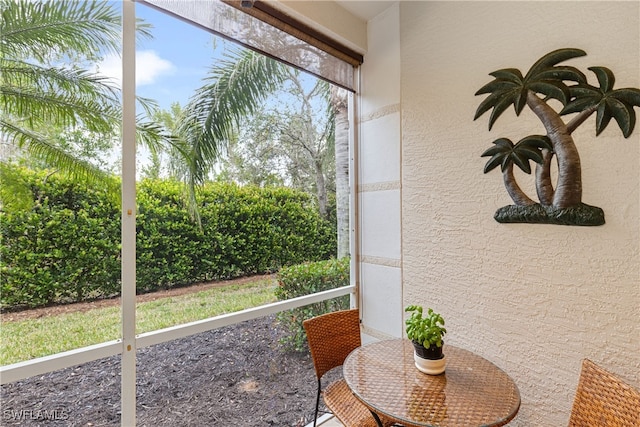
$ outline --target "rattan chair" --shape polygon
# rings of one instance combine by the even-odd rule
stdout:
[[[376,427],[377,424],[371,413],[353,394],[343,379],[336,380],[325,387],[323,392],[321,380],[325,373],[334,368],[342,365],[345,359],[351,351],[361,345],[359,314],[357,309],[334,312],[318,316],[302,322],[306,332],[311,354],[313,360],[318,383],[318,388],[314,416],[314,427],[316,426],[319,409],[320,394],[322,394],[325,404],[345,427]],[[383,419],[383,425],[387,426],[393,424]]]
[[[640,392],[624,382],[619,378],[603,369],[586,358],[583,362],[578,385],[571,412],[569,427],[640,427]]]

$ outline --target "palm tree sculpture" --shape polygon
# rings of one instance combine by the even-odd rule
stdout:
[[[501,114],[512,104],[518,117],[526,104],[541,121],[548,134],[544,136],[536,135],[525,137],[514,145],[508,138],[500,138],[481,156],[491,156],[484,169],[485,174],[500,165],[503,173],[505,185],[515,204],[498,209],[494,217],[499,222],[520,222],[574,225],[602,225],[605,221],[602,209],[582,203],[581,164],[577,149],[571,135],[576,128],[595,112],[596,116],[596,137],[600,134],[614,117],[626,139],[633,133],[635,122],[634,106],[640,106],[640,89],[633,88],[613,89],[615,78],[612,72],[604,67],[589,67],[599,81],[599,87],[590,86],[585,75],[575,67],[556,65],[569,59],[586,55],[585,51],[578,49],[566,48],[553,51],[540,58],[523,77],[520,71],[512,68],[495,71],[489,74],[495,79],[477,91],[475,95],[490,94],[477,108],[474,120],[492,109],[489,121],[489,131]],[[533,202],[517,185],[513,172],[514,163],[526,173],[531,173],[529,159],[536,163],[536,190],[540,203]],[[551,163],[554,155],[557,159],[558,175],[555,188],[551,178]],[[550,98],[562,102],[563,109],[557,113],[547,102]],[[571,121],[565,123],[560,116],[577,112]],[[542,100],[537,94],[546,96]]]

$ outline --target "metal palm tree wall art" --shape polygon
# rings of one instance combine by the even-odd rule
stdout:
[[[636,119],[634,107],[640,107],[640,89],[634,88],[613,89],[615,81],[614,74],[608,68],[600,66],[588,67],[597,79],[600,87],[590,86],[584,73],[572,66],[558,64],[567,60],[587,55],[582,49],[565,48],[550,52],[535,62],[524,77],[518,69],[510,68],[497,70],[489,74],[495,79],[477,91],[475,95],[490,94],[478,105],[474,120],[490,110],[489,131],[501,114],[512,104],[518,117],[526,105],[535,114],[545,127],[547,135],[532,135],[524,137],[515,144],[508,138],[499,138],[481,155],[490,157],[484,168],[484,174],[500,165],[502,171],[505,187],[515,204],[503,207],[496,211],[494,218],[500,223],[540,223],[591,226],[605,224],[603,209],[582,203],[581,163],[577,148],[571,134],[595,112],[597,137],[614,118],[626,139],[633,131]],[[514,175],[514,164],[527,174],[531,173],[530,161],[536,162],[535,183],[539,204],[532,199],[519,187]],[[551,167],[555,156],[558,168],[556,184],[552,182]],[[551,98],[559,101],[564,107],[558,112],[547,103]],[[566,124],[561,116],[578,113]]]

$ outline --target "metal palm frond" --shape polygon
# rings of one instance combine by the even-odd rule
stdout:
[[[480,157],[491,156],[484,169],[485,174],[500,165],[503,173],[510,164],[514,163],[527,174],[531,174],[530,160],[540,164],[544,161],[540,149],[546,149],[551,150],[551,143],[548,137],[540,135],[533,135],[523,138],[514,145],[510,139],[506,138],[500,138],[492,142],[494,146],[486,150]]]
[[[574,67],[568,66],[556,66],[561,62],[575,57],[587,55],[584,51],[577,49],[560,49],[549,53],[538,60],[524,77],[518,69],[510,68],[498,70],[488,74],[496,79],[479,89],[474,95],[490,94],[478,107],[474,116],[474,120],[493,108],[489,121],[489,131],[497,119],[512,103],[517,116],[521,113],[526,103],[527,95],[529,91],[542,94],[547,97],[557,99],[564,105],[570,100],[569,90],[563,81],[585,82],[586,78],[583,73]]]
[[[600,134],[607,126],[613,117],[616,120],[626,139],[630,136],[635,126],[636,118],[634,107],[640,105],[640,89],[633,88],[613,89],[615,82],[615,77],[612,71],[605,67],[588,67],[595,74],[599,83],[599,88],[585,83],[569,87],[572,99],[559,114],[563,115],[590,110],[596,110],[596,136]]]

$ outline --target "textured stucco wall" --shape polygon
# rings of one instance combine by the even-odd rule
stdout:
[[[607,224],[596,228],[525,224],[507,225],[493,221],[495,209],[511,203],[497,169],[485,176],[482,170],[487,159],[479,155],[502,135],[515,141],[527,135],[545,131],[528,109],[517,119],[512,108],[501,116],[490,133],[487,129],[488,113],[474,122],[474,112],[483,97],[474,97],[475,91],[492,79],[487,73],[512,66],[525,72],[537,58],[552,50],[563,47],[583,48],[588,57],[568,61],[586,72],[592,84],[598,84],[587,66],[604,65],[616,74],[616,87],[640,87],[640,4],[636,2],[401,2],[399,15],[401,48],[402,248],[403,304],[418,303],[434,308],[447,318],[448,342],[477,352],[500,366],[516,380],[522,394],[522,406],[514,426],[559,426],[567,423],[582,358],[589,358],[640,387],[640,173],[640,125],[626,141],[614,122],[596,139],[594,117],[573,133],[583,165],[583,202],[604,208]],[[521,185],[530,192],[533,184],[527,175],[518,174]]]

